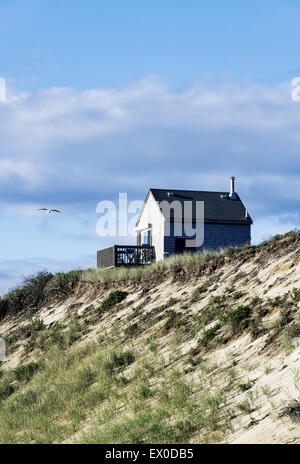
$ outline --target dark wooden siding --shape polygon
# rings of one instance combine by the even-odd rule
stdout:
[[[111,246],[111,247],[100,250],[97,253],[97,268],[104,268],[115,267],[115,246]]]
[[[125,266],[125,267],[132,266],[137,266],[150,264],[155,261],[155,250],[153,246],[144,245],[138,246],[130,246],[114,245],[114,246],[97,251],[97,268],[105,268]]]

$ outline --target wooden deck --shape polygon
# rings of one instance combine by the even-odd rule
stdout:
[[[145,245],[140,246],[122,245],[113,245],[113,246],[97,251],[97,268],[104,268],[137,266],[148,265],[155,261],[155,250],[153,246]]]

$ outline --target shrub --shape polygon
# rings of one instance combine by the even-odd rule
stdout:
[[[250,300],[250,305],[256,307],[256,306],[260,306],[263,302],[263,301],[260,297],[256,296],[257,297],[252,298],[251,302]]]
[[[149,386],[148,382],[142,382],[140,386],[138,388],[138,392],[137,390],[138,395],[141,399],[145,399],[150,398],[153,394]]]
[[[191,301],[194,302],[196,302],[202,295],[208,291],[207,286],[203,285],[202,286],[198,286],[194,291],[192,295]]]
[[[289,337],[294,338],[300,337],[300,324],[294,324],[286,329],[286,333]]]
[[[211,340],[212,340],[219,329],[220,329],[221,325],[219,323],[209,329],[204,331],[201,337],[198,341],[200,345],[202,345],[206,347]]]
[[[234,292],[235,291],[235,287],[233,286],[229,287],[226,287],[225,292],[225,293],[229,293],[229,294]]]
[[[51,281],[48,289],[49,291],[53,291],[53,290],[58,294],[62,293],[64,294],[68,294],[69,290],[73,288],[81,279],[83,272],[82,270],[74,270],[67,273],[56,273],[53,277]]]
[[[202,360],[203,359],[199,358],[194,359],[193,357],[189,357],[187,361],[190,365],[191,363],[191,366],[195,367],[199,365],[201,362],[202,364]]]
[[[103,311],[105,311],[109,309],[122,301],[127,297],[128,293],[126,292],[117,290],[110,293],[110,295],[101,303],[100,308]]]
[[[249,317],[249,316],[251,312],[251,307],[249,306],[245,306],[241,305],[237,307],[239,308],[229,310],[225,313],[220,316],[220,321],[231,326],[232,331],[234,332],[239,328],[241,321]]]
[[[239,383],[238,385],[238,389],[239,387],[240,391],[244,392],[250,390],[252,387],[253,386],[251,381],[248,379],[249,380],[245,383]]]
[[[45,327],[43,320],[39,318],[33,318],[35,319],[31,319],[31,327],[32,331],[39,331],[44,329]]]
[[[14,333],[12,334],[6,338],[5,339],[6,345],[9,346],[13,345],[18,339],[18,337],[17,333]]]
[[[40,367],[40,366],[37,362],[32,362],[27,364],[18,366],[14,370],[14,376],[17,381],[24,382],[28,382],[33,376]]]
[[[261,317],[264,317],[268,312],[268,308],[261,305],[257,306],[255,306],[254,309],[257,314]],[[251,306],[251,303],[250,304]]]
[[[167,313],[167,320],[165,324],[165,330],[167,331],[171,329],[172,327],[177,328],[179,328],[183,323],[183,321],[181,319],[182,313],[178,312],[177,314],[174,310],[168,310]]]
[[[272,308],[279,307],[283,306],[286,301],[288,294],[286,294],[281,296],[277,296],[274,298],[269,298],[267,299],[268,305]]]
[[[283,334],[281,338],[282,342],[282,344],[286,352],[289,353],[294,350],[297,345],[295,343],[296,339],[300,337],[300,324],[296,324],[285,328],[284,332],[283,330]]]
[[[290,417],[290,419],[294,421],[299,423],[300,421],[300,400],[293,400],[290,404],[285,407],[283,411],[283,415],[286,415]]]
[[[47,284],[53,276],[52,274],[45,271],[41,271],[34,275],[24,278],[22,284],[9,292],[5,296],[0,299],[0,317],[4,317],[8,313],[15,314],[24,310],[34,311],[40,308],[46,300],[46,295],[45,288]]]
[[[132,337],[137,335],[141,332],[141,328],[139,327],[138,323],[133,323],[125,328],[124,332],[127,337]]]
[[[240,291],[236,291],[238,292],[234,292],[232,295],[232,297],[236,300],[241,298],[246,294]]]
[[[276,332],[274,333],[279,333],[290,321],[291,323],[291,317],[287,315],[283,314],[282,313],[280,318],[274,323],[272,329]]]
[[[5,297],[0,297],[0,319],[4,317],[9,311],[10,307],[9,300],[7,296],[3,296]]]
[[[273,342],[274,340],[292,320],[290,316],[284,313],[284,311],[281,311],[281,313],[280,317],[273,325],[271,329],[271,331],[266,341],[266,345],[267,345]]]
[[[225,299],[225,295],[214,295],[216,296],[211,296],[209,300],[209,304],[212,305],[222,306],[224,303]]]
[[[300,300],[300,289],[294,288],[293,288],[291,292],[292,299],[296,302],[299,302]]]
[[[127,351],[120,353],[112,352],[108,360],[106,361],[105,366],[104,365],[106,371],[111,374],[114,370],[118,368],[122,368],[126,367],[131,364],[135,361],[135,357],[132,351],[128,350]]]
[[[260,317],[257,318],[251,321],[250,327],[250,331],[251,339],[254,340],[258,338],[266,332],[266,329],[262,327],[262,321]]]

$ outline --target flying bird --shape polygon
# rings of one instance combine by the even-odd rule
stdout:
[[[54,212],[59,213],[60,213],[62,212],[56,209],[41,208],[37,210],[42,211],[44,211],[48,213],[49,214]]]

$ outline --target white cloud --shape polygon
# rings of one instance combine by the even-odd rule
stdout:
[[[237,175],[237,187],[254,219],[267,217],[276,224],[275,218],[282,214],[289,214],[300,209],[299,191],[300,179],[299,159],[300,149],[300,105],[291,100],[291,88],[289,84],[269,85],[248,81],[191,86],[180,90],[171,89],[150,77],[122,87],[86,90],[78,92],[70,88],[51,88],[28,94],[12,95],[4,105],[0,105],[0,189],[1,201],[27,215],[31,205],[43,203],[59,205],[96,205],[101,199],[110,199],[120,191],[126,191],[136,199],[143,199],[149,187],[184,188],[218,190],[228,190],[228,176]],[[290,227],[297,224],[291,220]]]
[[[35,167],[32,163],[6,158],[2,158],[4,159],[0,159],[0,180],[6,179],[12,176],[16,176],[22,179],[29,185],[38,181],[38,175],[36,171]]]
[[[6,82],[4,78],[0,77],[0,102],[5,102],[6,100]]]
[[[300,215],[294,214],[289,215],[281,214],[277,216],[269,216],[258,218],[255,223],[253,228],[252,235],[252,243],[257,244],[264,240],[268,240],[273,236],[277,234],[283,234],[289,231],[294,230],[300,230]]]

